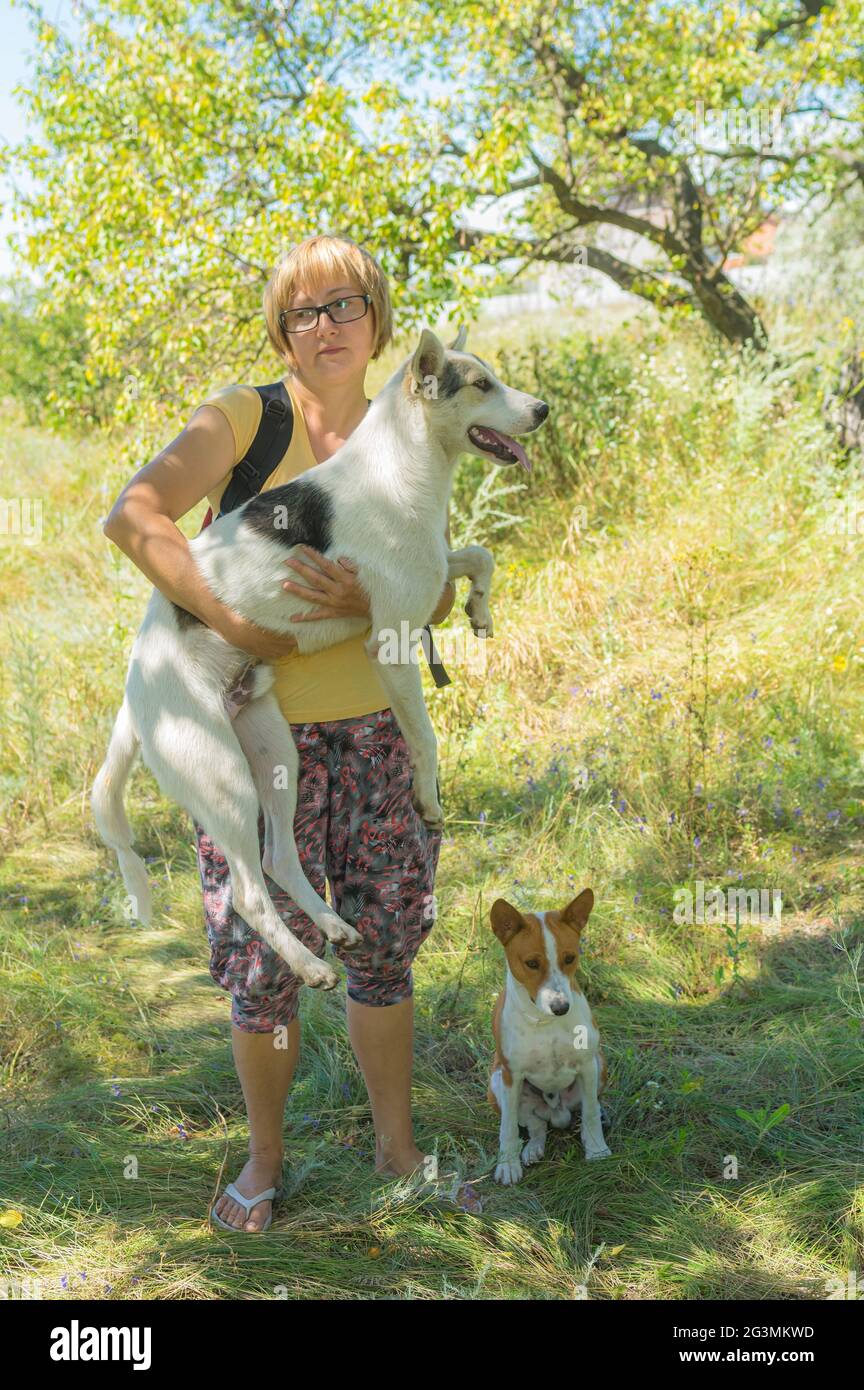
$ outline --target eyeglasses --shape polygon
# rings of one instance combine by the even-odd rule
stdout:
[[[279,322],[284,331],[288,333],[304,332],[316,327],[321,313],[327,313],[333,323],[346,323],[365,316],[371,303],[371,296],[366,294],[343,297],[324,305],[282,310],[279,314]]]

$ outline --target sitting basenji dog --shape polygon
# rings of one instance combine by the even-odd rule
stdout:
[[[593,892],[587,888],[562,910],[523,913],[503,899],[496,899],[490,911],[491,928],[504,947],[507,965],[507,980],[494,1008],[493,1027],[496,1049],[487,1097],[500,1113],[500,1139],[495,1181],[511,1185],[522,1179],[522,1165],[537,1162],[544,1154],[548,1123],[562,1130],[570,1125],[574,1107],[581,1102],[581,1139],[588,1161],[611,1156],[604,1137],[598,1096],[608,1080],[599,1034],[587,1001],[575,980],[579,959],[580,937],[594,904]],[[528,1141],[520,1151],[519,1125],[528,1129]]]

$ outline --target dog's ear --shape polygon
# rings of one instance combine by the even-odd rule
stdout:
[[[467,325],[463,324],[459,327],[457,336],[449,346],[449,350],[456,351],[463,351],[467,338]]]
[[[524,919],[517,909],[505,900],[499,897],[492,905],[490,912],[490,919],[493,931],[503,945],[507,945],[514,935],[526,926]]]
[[[579,932],[584,928],[594,905],[594,896],[591,888],[585,888],[576,898],[572,900],[562,912],[560,920],[568,924]]]
[[[429,378],[440,379],[444,368],[445,349],[438,337],[429,328],[424,328],[417,348],[412,358],[409,371],[415,385],[414,390],[418,393],[423,393],[428,384]]]

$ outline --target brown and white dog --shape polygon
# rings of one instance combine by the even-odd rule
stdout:
[[[581,1102],[581,1139],[588,1161],[611,1156],[604,1137],[598,1095],[606,1083],[607,1073],[599,1036],[588,1002],[576,983],[580,938],[594,904],[593,892],[587,888],[562,910],[522,913],[501,897],[493,903],[490,914],[492,929],[506,950],[507,980],[494,1008],[493,1027],[496,1049],[487,1097],[501,1115],[496,1182],[514,1184],[522,1178],[522,1165],[537,1162],[544,1154],[548,1124],[563,1129],[570,1125],[573,1108]],[[520,1152],[519,1124],[528,1129],[529,1139]]]

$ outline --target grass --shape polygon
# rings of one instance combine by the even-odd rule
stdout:
[[[191,827],[140,769],[127,796],[161,909],[148,930],[123,919],[121,884],[91,825],[85,794],[101,759],[148,583],[107,544],[96,521],[136,464],[116,441],[64,441],[23,428],[7,410],[7,495],[37,488],[44,501],[43,544],[5,546],[1,680],[4,861],[0,870],[0,1076],[5,1124],[0,1161],[0,1271],[53,1297],[203,1298],[804,1299],[861,1286],[864,1251],[862,1167],[862,952],[861,537],[833,534],[825,519],[855,478],[822,425],[816,364],[769,372],[734,359],[687,325],[670,334],[643,323],[592,340],[579,332],[505,351],[485,336],[506,378],[548,398],[556,426],[536,439],[534,475],[520,491],[504,473],[480,489],[484,465],[464,459],[453,498],[462,538],[493,544],[495,632],[481,670],[448,659],[447,630],[465,628],[459,606],[440,636],[454,685],[428,694],[439,736],[447,827],[438,876],[438,921],[416,965],[415,1117],[420,1146],[473,1180],[485,1203],[481,1215],[438,1211],[374,1175],[369,1107],[346,1035],[341,997],[304,993],[302,1055],[285,1122],[289,1195],[270,1233],[251,1242],[205,1228],[207,1202],[243,1162],[244,1108],[228,1045],[228,999],[209,979]],[[609,1059],[610,1161],[586,1165],[576,1135],[552,1134],[545,1159],[514,1190],[495,1186],[496,1117],[485,1101],[492,1004],[504,971],[487,912],[497,895],[523,906],[560,906],[589,882],[598,900],[584,941],[583,974]],[[697,885],[782,892],[782,921],[775,925],[680,922],[675,907]]]

